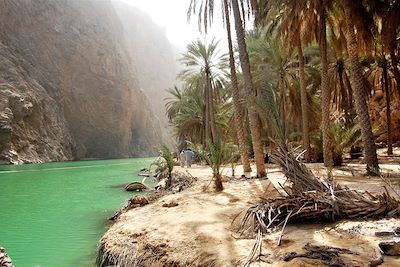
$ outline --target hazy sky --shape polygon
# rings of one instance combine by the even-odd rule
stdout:
[[[199,37],[203,39],[206,37],[200,34],[198,28],[197,16],[192,16],[190,25],[187,21],[187,11],[190,0],[123,0],[126,2],[138,7],[150,15],[154,21],[156,23],[165,29],[168,38],[172,43],[181,47],[186,45],[186,44]],[[225,30],[223,26],[220,8],[220,1],[217,0],[214,14],[214,22],[211,28],[207,34],[207,39],[210,40],[215,37],[225,43],[226,35]]]

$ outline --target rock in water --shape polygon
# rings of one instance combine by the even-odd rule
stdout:
[[[155,187],[156,190],[159,190],[166,189],[167,185],[167,179],[163,179],[159,181]]]
[[[12,261],[11,259],[7,254],[5,250],[5,248],[1,247],[0,248],[0,267],[14,267],[13,263],[12,265]]]
[[[380,242],[379,245],[380,249],[382,250],[385,255],[392,256],[399,256],[400,254],[400,242],[398,241],[388,241],[386,242]]]
[[[125,190],[128,191],[140,191],[148,189],[146,188],[148,187],[143,184],[139,182],[132,182],[125,186]]]

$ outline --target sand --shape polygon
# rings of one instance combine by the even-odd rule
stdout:
[[[194,186],[182,192],[166,196],[155,202],[144,207],[131,210],[122,215],[118,221],[111,227],[101,240],[105,250],[111,253],[129,255],[130,259],[139,258],[146,259],[145,265],[158,266],[242,266],[254,243],[254,236],[239,236],[236,229],[242,215],[251,204],[259,202],[261,198],[276,197],[285,192],[276,190],[278,182],[282,183],[286,180],[275,165],[268,165],[268,179],[255,179],[225,178],[223,193],[214,193],[211,181],[211,168],[204,166],[193,165],[190,169],[177,167],[175,171],[186,171],[199,178]],[[371,221],[360,220],[356,221],[342,221],[324,224],[319,223],[291,225],[287,227],[280,247],[276,245],[281,231],[276,231],[266,236],[262,248],[262,261],[255,262],[250,266],[324,266],[320,260],[298,258],[288,262],[282,261],[282,256],[288,252],[302,253],[305,243],[351,249],[357,255],[343,255],[342,258],[348,266],[367,266],[382,258],[384,262],[381,266],[400,266],[400,257],[381,256],[378,246],[378,242],[397,238],[375,237],[375,231],[389,231],[400,226],[400,219],[391,218]],[[353,163],[343,167],[334,169],[333,173],[337,181],[350,187],[377,192],[382,190],[382,179],[362,176],[364,166]],[[400,176],[400,165],[395,162],[390,164],[380,165],[384,171],[395,182]],[[319,176],[325,176],[328,172],[319,164],[312,164],[308,166]],[[223,174],[230,176],[231,170],[226,168]],[[241,174],[242,170],[239,165],[234,173]],[[179,204],[173,207],[162,207],[171,203]]]

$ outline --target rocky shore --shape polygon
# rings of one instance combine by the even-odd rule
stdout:
[[[6,252],[4,247],[0,247],[0,267],[14,267],[13,263],[12,265],[12,261],[11,259]]]
[[[216,194],[211,185],[211,170],[203,166],[196,166],[187,170],[198,179],[193,186],[179,193],[164,196],[147,205],[124,212],[102,238],[99,243],[99,258],[104,266],[135,266],[139,263],[143,266],[243,266],[254,245],[254,235],[237,233],[237,230],[245,211],[254,203],[259,202],[261,198],[274,198],[282,195],[285,191],[279,189],[284,180],[281,171],[276,167],[270,167],[268,175],[269,179],[254,179],[226,178],[224,182],[224,191]],[[378,236],[377,232],[390,232],[398,226],[400,219],[393,219],[343,221],[328,223],[288,225],[282,238],[281,245],[276,245],[282,231],[274,231],[265,236],[262,245],[262,257],[250,266],[323,266],[327,262],[320,258],[307,258],[311,250],[320,249],[334,251],[335,256],[330,260],[339,260],[347,266],[375,266],[383,262],[383,266],[400,266],[400,258],[386,255],[380,250],[379,243],[396,241],[396,236]],[[374,188],[381,190],[379,179],[367,179],[357,172],[334,170],[334,174],[340,182],[350,187],[373,192]],[[395,165],[381,165],[384,171],[393,175],[399,175]],[[320,177],[327,171],[320,165],[314,163],[311,167]],[[239,168],[235,173],[241,173]],[[231,175],[229,170],[226,174]]]

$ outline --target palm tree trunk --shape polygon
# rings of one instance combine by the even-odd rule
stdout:
[[[393,46],[391,47],[390,48],[390,55],[391,63],[395,80],[396,80],[396,84],[397,90],[398,95],[400,95],[400,72],[398,66],[398,59],[395,54],[395,50]]]
[[[254,106],[250,105],[249,101],[251,97],[256,97],[257,95],[254,89],[253,85],[251,72],[249,58],[245,41],[245,34],[239,8],[238,1],[236,0],[232,0],[232,5],[235,22],[235,27],[239,49],[240,60],[243,73],[244,81],[244,86],[246,91],[247,97],[247,104],[249,116],[250,129],[253,143],[253,147],[255,158],[255,162],[257,170],[257,177],[265,177],[266,175],[264,160],[263,144],[262,144],[259,118],[256,110]]]
[[[323,144],[323,149],[324,165],[327,167],[333,167],[333,162],[331,146],[330,131],[330,126],[329,128],[330,120],[330,98],[328,80],[327,50],[326,29],[326,12],[324,8],[320,14],[320,23],[319,27],[320,35],[319,45],[321,61],[321,102],[322,118],[322,122],[321,129],[322,127]]]
[[[302,132],[303,148],[306,150],[305,155],[305,161],[310,163],[311,159],[311,151],[310,144],[309,129],[308,106],[308,101],[306,89],[305,74],[305,66],[303,52],[302,45],[300,37],[300,32],[299,37],[297,49],[298,50],[299,64],[300,91],[301,95],[301,99],[302,121]]]
[[[210,75],[208,72],[206,78],[207,79],[208,89],[209,113],[210,125],[211,133],[211,139],[214,143],[216,141],[218,133],[217,133],[215,117],[214,106],[214,95],[212,86],[211,81]]]
[[[237,79],[235,62],[233,50],[231,33],[230,24],[230,17],[228,4],[228,0],[224,0],[224,9],[226,26],[228,42],[229,54],[229,58],[231,78],[231,82],[233,94],[234,112],[234,116],[236,127],[236,131],[243,168],[244,172],[251,172],[251,170],[248,152],[246,137],[244,129],[243,116],[243,112],[242,105],[240,101],[241,98]]]
[[[205,143],[207,147],[208,140],[211,140],[210,121],[209,102],[209,94],[208,85],[207,82],[204,86],[204,94],[205,112]]]
[[[359,120],[361,131],[361,135],[364,148],[364,155],[366,164],[366,168],[369,173],[374,174],[379,173],[379,168],[376,150],[375,140],[373,135],[371,123],[368,111],[368,108],[364,91],[365,82],[362,73],[362,67],[359,61],[358,54],[358,49],[356,37],[354,30],[354,27],[349,8],[345,8],[347,27],[348,27],[346,36],[349,56],[349,64],[350,81],[353,91],[356,106],[356,110]]]
[[[287,129],[286,110],[286,95],[284,83],[283,75],[281,72],[280,77],[280,82],[278,88],[277,88],[280,92],[281,98],[280,103],[281,101],[281,108],[280,115],[282,123],[283,133],[284,140],[286,143],[287,137]]]
[[[382,88],[385,93],[386,111],[387,131],[387,154],[389,155],[393,155],[393,139],[392,135],[391,118],[390,97],[389,87],[388,80],[388,67],[386,59],[386,57],[384,57],[383,68],[383,81],[382,85],[384,85],[384,88]]]

